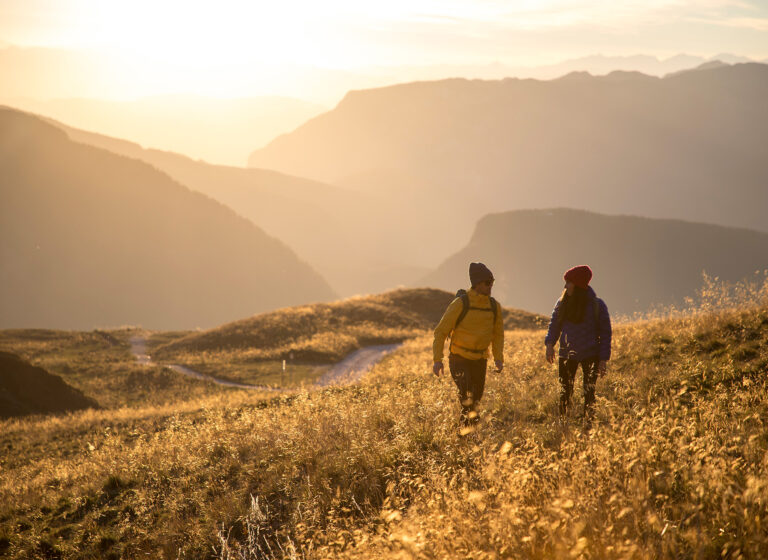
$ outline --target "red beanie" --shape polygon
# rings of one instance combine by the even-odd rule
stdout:
[[[575,286],[586,289],[593,275],[592,270],[586,265],[579,265],[568,270],[564,275],[564,279],[566,282],[571,281]]]

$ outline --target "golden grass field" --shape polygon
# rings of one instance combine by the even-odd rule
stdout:
[[[357,385],[274,397],[172,377],[167,389],[153,389],[161,373],[144,372],[148,389],[124,397],[133,371],[122,332],[106,333],[119,343],[102,345],[99,333],[70,333],[51,345],[23,340],[22,332],[2,333],[0,345],[50,369],[110,408],[53,417],[33,417],[0,421],[0,557],[15,558],[560,558],[764,558],[768,545],[768,284],[763,282],[728,292],[711,284],[695,307],[666,317],[616,324],[610,373],[598,382],[594,428],[586,432],[578,415],[563,423],[557,419],[558,374],[544,361],[542,330],[508,330],[503,374],[489,373],[478,430],[463,434],[458,427],[458,404],[451,378],[431,375],[431,335],[424,328]]]

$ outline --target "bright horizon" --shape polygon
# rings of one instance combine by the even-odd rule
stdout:
[[[99,59],[96,74],[87,78],[98,84],[105,97],[126,98],[175,93],[231,98],[258,95],[287,95],[313,100],[313,72],[331,70],[355,86],[366,87],[380,82],[383,75],[393,81],[418,79],[418,67],[489,67],[494,64],[515,68],[530,68],[596,54],[611,56],[652,55],[662,60],[683,53],[708,58],[724,52],[759,60],[768,59],[768,4],[751,0],[662,0],[638,1],[531,0],[518,2],[445,0],[395,0],[385,3],[333,0],[320,3],[297,0],[274,3],[240,1],[198,2],[136,0],[130,3],[89,0],[9,0],[0,4],[0,45],[87,51]]]

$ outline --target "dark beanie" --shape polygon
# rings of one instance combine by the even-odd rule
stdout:
[[[469,270],[470,281],[472,286],[476,285],[487,280],[494,280],[492,272],[482,263],[474,263],[470,263]]]
[[[568,270],[564,275],[564,279],[566,282],[570,281],[577,287],[584,289],[586,289],[593,275],[592,271],[588,265],[579,265]]]

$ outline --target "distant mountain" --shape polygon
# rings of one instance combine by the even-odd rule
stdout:
[[[321,273],[341,296],[379,292],[402,285],[426,273],[429,268],[402,264],[399,245],[408,241],[398,237],[398,230],[385,225],[394,222],[403,210],[394,201],[272,171],[212,165],[170,152],[146,149],[134,143],[76,129],[55,121],[48,121],[66,132],[72,140],[105,149],[115,153],[147,162],[182,184],[227,205],[294,249],[300,257]],[[390,216],[383,225],[377,218],[385,214]]]
[[[704,64],[718,61],[727,64],[732,64],[753,62],[750,58],[725,53],[721,53],[710,58],[684,54],[680,54],[664,59],[647,55],[614,56],[594,55],[567,60],[559,63],[529,69],[526,71],[522,69],[509,75],[542,79],[553,79],[574,71],[585,72],[595,75],[604,75],[616,71],[639,72],[653,76],[661,77],[668,74],[694,68]]]
[[[547,314],[563,289],[563,272],[574,265],[589,264],[594,272],[593,286],[612,312],[628,314],[637,311],[646,311],[655,305],[681,304],[685,297],[694,296],[702,284],[702,271],[726,281],[740,280],[759,270],[768,269],[768,233],[674,220],[663,220],[617,215],[605,215],[569,209],[513,211],[489,215],[480,220],[468,245],[450,257],[433,272],[422,279],[419,284],[449,289],[466,282],[468,265],[472,261],[482,261],[493,271],[496,279],[494,293],[502,304]]]
[[[406,210],[399,222],[401,229],[409,232],[414,242],[402,251],[408,258],[423,262],[448,247],[462,243],[479,217],[498,210],[561,206],[664,218],[672,218],[767,230],[768,178],[768,65],[752,63],[687,72],[661,79],[634,72],[614,72],[601,78],[577,73],[550,81],[508,79],[496,82],[457,80],[412,83],[373,90],[350,92],[334,110],[314,118],[290,134],[278,138],[251,156],[250,164],[391,197]]]
[[[243,166],[255,144],[265,144],[280,134],[290,132],[308,119],[325,110],[323,106],[296,99],[281,97],[262,97],[238,99],[218,99],[187,95],[149,97],[133,101],[115,101],[75,98],[42,101],[28,98],[7,98],[0,101],[17,108],[63,121],[72,126],[126,139],[149,147],[182,153],[193,158],[220,164]]]
[[[150,165],[70,140],[64,132],[33,116],[13,110],[0,108],[0,168],[2,172],[0,207],[0,327],[44,327],[82,329],[129,324],[162,329],[209,327],[243,315],[300,303],[332,299],[335,295],[325,281],[283,244],[231,210],[205,196],[187,189]]]
[[[90,408],[100,408],[95,400],[85,396],[81,391],[66,384],[60,376],[51,374],[43,369],[32,365],[11,353],[0,351],[0,419],[35,414],[61,413]]]
[[[486,64],[445,64],[409,66],[375,67],[369,70],[370,74],[378,79],[376,84],[361,84],[351,86],[355,89],[415,81],[430,81],[457,78],[495,80],[513,77],[524,79],[530,78],[544,80],[554,79],[573,72],[585,72],[595,75],[603,75],[616,71],[639,72],[653,76],[661,77],[668,74],[694,68],[706,63],[717,61],[729,64],[757,62],[746,57],[724,53],[709,57],[680,54],[665,58],[641,54],[626,56],[608,56],[599,54],[570,59],[552,64],[533,66],[508,65],[498,61]]]

